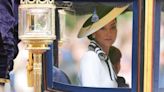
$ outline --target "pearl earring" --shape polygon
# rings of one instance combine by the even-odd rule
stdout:
[[[95,35],[92,35],[92,38],[95,39]]]

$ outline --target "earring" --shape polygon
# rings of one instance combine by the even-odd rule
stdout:
[[[92,35],[92,38],[95,39],[95,35]]]

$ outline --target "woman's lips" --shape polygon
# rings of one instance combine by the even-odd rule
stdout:
[[[113,40],[109,38],[108,38],[104,40],[111,41]]]

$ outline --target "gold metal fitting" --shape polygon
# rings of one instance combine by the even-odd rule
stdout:
[[[0,83],[7,83],[11,81],[9,79],[1,78],[0,79]]]

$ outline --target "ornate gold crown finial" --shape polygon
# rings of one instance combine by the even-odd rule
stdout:
[[[54,4],[54,0],[21,0],[21,2],[19,3],[24,4]]]

